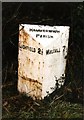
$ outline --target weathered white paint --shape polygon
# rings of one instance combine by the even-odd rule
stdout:
[[[28,95],[32,97],[33,99],[37,98],[38,99],[42,99],[49,94],[53,92],[56,88],[56,77],[58,81],[58,88],[59,88],[64,84],[64,80],[66,79],[62,79],[62,76],[65,77],[65,73],[66,61],[65,57],[67,54],[68,48],[69,30],[69,26],[51,26],[35,25],[23,24],[19,26],[20,33],[19,34],[19,45],[18,64],[19,64],[18,71],[18,89],[20,92],[24,92]],[[40,54],[38,53],[39,49],[41,50]],[[22,26],[24,26],[23,30],[22,27]],[[50,29],[50,33],[49,31]],[[53,31],[55,32],[52,32]]]

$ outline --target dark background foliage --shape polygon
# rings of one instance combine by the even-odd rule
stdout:
[[[59,3],[39,2],[37,3],[32,2],[28,3],[18,2],[15,2],[11,3],[2,3],[2,26],[3,24],[2,30],[3,28],[2,35],[2,55],[3,61],[2,65],[3,69],[3,85],[7,85],[8,82],[12,82],[17,84],[18,74],[18,40],[19,24],[22,23],[35,24],[56,26],[57,25],[62,25],[66,26],[66,25],[70,26],[69,43],[68,53],[67,60],[66,73],[66,77],[65,86],[62,91],[66,93],[66,98],[67,98],[73,102],[83,102],[83,62],[84,58],[83,51],[83,46],[84,26],[84,3],[67,3],[69,2],[61,3],[63,2]],[[16,86],[14,90],[16,90],[17,92],[17,90]],[[4,91],[3,89],[3,93],[4,95]]]

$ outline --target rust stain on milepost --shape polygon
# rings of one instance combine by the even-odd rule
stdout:
[[[38,80],[33,80],[35,79],[28,78],[24,76],[19,76],[20,78],[20,82],[19,80],[20,84],[18,85],[20,85],[21,89],[21,93],[22,92],[25,92],[26,90],[27,88],[27,94],[32,97],[34,98],[32,99],[43,99],[41,98],[42,96],[42,83],[38,82]],[[26,86],[23,88],[25,88],[25,90],[23,89],[22,88],[24,87],[21,87],[22,86]]]

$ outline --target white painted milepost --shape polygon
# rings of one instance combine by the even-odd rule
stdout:
[[[53,92],[56,88],[58,89],[62,86],[64,85],[65,79],[66,60],[66,58],[68,50],[69,32],[70,27],[68,26],[53,26],[35,25],[26,24],[23,24],[19,25],[19,43],[18,62],[18,90],[22,93],[26,93],[27,96],[31,96],[34,99],[42,99]]]

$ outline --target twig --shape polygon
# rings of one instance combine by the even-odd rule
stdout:
[[[9,113],[10,113],[8,109],[6,108],[8,107],[4,107],[5,110]]]
[[[36,102],[34,102],[35,105],[40,106],[40,104]]]
[[[13,97],[6,98],[7,101],[17,99],[22,95],[17,95],[15,96],[11,96]],[[5,100],[4,98],[3,101]]]
[[[11,83],[3,85],[2,86],[1,88],[5,88],[5,87],[14,85],[14,83]]]
[[[4,82],[6,82],[7,76],[8,64],[8,63],[7,61],[7,65],[5,69],[5,75]]]
[[[54,19],[42,19],[42,20],[35,22],[32,23],[39,23],[47,21],[50,21]]]
[[[17,17],[17,16],[19,12],[20,6],[21,8],[22,3],[20,3],[17,9],[13,15],[6,23],[8,23],[16,17]]]
[[[22,28],[18,31],[15,32],[16,33],[11,34],[10,37],[14,36],[15,35],[18,33],[19,33],[20,30],[21,31],[24,27],[23,25]],[[12,41],[11,40],[11,38],[8,39],[8,40],[3,43],[3,45],[7,43],[8,41],[12,42],[11,44],[13,44],[15,46]]]
[[[63,93],[62,95],[58,97],[49,104],[51,105],[57,100],[63,97],[64,95]]]
[[[19,12],[20,6],[21,8],[22,3],[20,3],[17,9],[13,15],[5,24],[3,28],[3,32],[7,24],[15,18],[16,18]]]
[[[29,109],[28,111],[32,110],[35,111],[37,111],[33,108],[33,104]]]
[[[24,27],[23,25],[22,28],[18,31],[17,31],[9,36],[11,37],[17,34],[17,32],[18,34],[20,30],[21,31]]]

